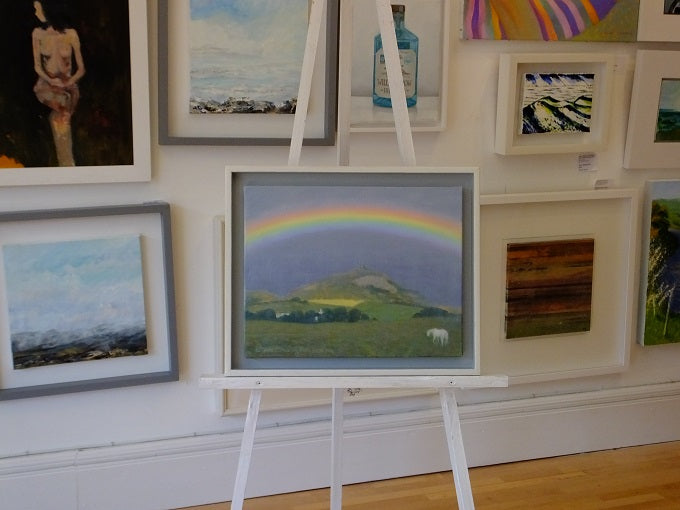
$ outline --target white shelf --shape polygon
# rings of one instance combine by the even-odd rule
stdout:
[[[372,97],[358,96],[352,96],[351,103],[350,131],[356,132],[394,131],[395,127],[394,118],[391,108],[375,106],[372,102]],[[437,97],[419,97],[416,105],[408,108],[412,131],[442,131],[445,126],[441,112],[441,98]]]

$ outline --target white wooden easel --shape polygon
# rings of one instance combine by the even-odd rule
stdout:
[[[507,376],[429,376],[325,377],[304,376],[296,377],[270,377],[217,375],[201,377],[201,387],[223,390],[228,389],[249,389],[250,394],[231,506],[231,510],[242,510],[244,499],[262,393],[264,389],[328,388],[332,390],[331,485],[330,510],[342,510],[342,477],[343,397],[345,388],[419,388],[438,389],[459,509],[473,510],[474,506],[455,393],[456,389],[508,387]],[[379,25],[382,38],[398,143],[403,162],[407,166],[415,166],[416,160],[391,8],[389,0],[375,0]],[[288,161],[289,167],[299,165],[312,81],[323,13],[327,6],[327,0],[312,0],[310,19]],[[338,111],[338,163],[342,166],[349,165],[349,101],[345,101]],[[340,70],[351,69],[351,44],[340,44]],[[351,40],[351,22],[343,16],[351,16],[351,9],[345,9],[340,24],[340,40]],[[339,94],[351,95],[350,72],[341,72],[339,76]]]

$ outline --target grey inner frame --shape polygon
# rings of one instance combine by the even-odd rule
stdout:
[[[414,173],[357,173],[255,172],[232,173],[232,220],[231,231],[232,253],[232,279],[231,366],[232,370],[355,370],[360,371],[375,370],[378,375],[381,370],[449,370],[474,368],[477,354],[474,349],[474,235],[474,175],[468,172]],[[463,257],[462,306],[463,355],[454,357],[362,358],[246,358],[245,353],[244,218],[244,192],[245,186],[382,186],[417,187],[458,186],[462,188],[463,237],[462,250]]]

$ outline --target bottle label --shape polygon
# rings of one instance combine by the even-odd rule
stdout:
[[[399,50],[399,54],[405,90],[405,94],[407,98],[414,96],[416,92],[416,81],[417,55],[415,51],[410,49]],[[374,91],[377,96],[385,98],[390,98],[390,91],[388,83],[388,78],[383,49],[381,48],[375,55],[375,62]]]

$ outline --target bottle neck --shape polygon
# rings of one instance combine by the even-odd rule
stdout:
[[[402,30],[404,27],[404,13],[394,12],[393,13],[393,17],[396,31],[397,30]]]

